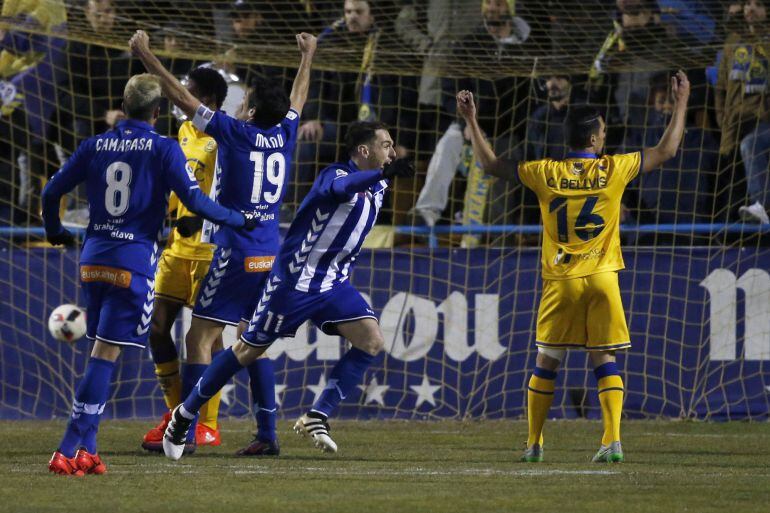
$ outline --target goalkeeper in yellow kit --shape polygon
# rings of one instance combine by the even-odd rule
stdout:
[[[593,458],[593,462],[623,462],[624,457],[620,440],[620,423],[624,390],[622,380],[616,364],[615,351],[629,348],[631,344],[620,295],[617,272],[624,268],[619,235],[621,199],[627,184],[641,172],[652,171],[674,156],[683,137],[690,84],[684,72],[680,71],[670,81],[675,104],[674,113],[659,143],[640,152],[620,155],[603,155],[606,125],[600,113],[590,106],[573,106],[565,121],[565,138],[570,150],[565,160],[544,160],[517,163],[497,157],[486,141],[476,119],[476,110],[472,93],[461,90],[457,95],[457,110],[471,128],[473,149],[486,173],[519,182],[534,191],[538,198],[544,227],[541,258],[543,286],[536,331],[537,356],[535,369],[529,381],[527,394],[529,435],[522,461],[539,462],[543,460],[543,425],[553,399],[557,370],[568,348],[580,348],[588,350],[597,382],[604,428],[600,449]]]
[[[181,401],[181,389],[180,366],[177,351],[171,333],[171,328],[181,308],[185,306],[192,308],[202,283],[208,272],[215,246],[210,243],[201,241],[203,220],[191,212],[172,194],[169,203],[169,210],[176,213],[176,224],[170,235],[167,246],[160,257],[156,274],[156,296],[149,340],[156,373],[169,410]],[[217,152],[217,144],[212,137],[198,130],[188,119],[179,128],[178,139],[186,158],[187,173],[194,176],[204,194],[209,194],[214,180]],[[226,82],[216,69],[201,67],[192,70],[188,76],[187,87],[190,93],[211,109],[220,110],[229,89]],[[221,445],[217,422],[220,394],[216,393],[202,408],[199,422],[196,428],[196,445]],[[164,416],[159,426],[150,430],[144,437],[142,447],[151,451],[162,452],[162,436],[171,411]],[[222,348],[220,336],[214,350]]]

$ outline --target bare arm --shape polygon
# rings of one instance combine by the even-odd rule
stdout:
[[[690,90],[690,84],[684,72],[680,70],[671,80],[671,88],[675,103],[673,115],[665,131],[657,145],[652,148],[644,148],[643,153],[642,172],[648,172],[657,169],[665,162],[675,156],[683,137],[684,133],[688,99]]]
[[[164,95],[187,115],[189,119],[193,118],[198,108],[203,103],[194,97],[163,65],[152,52],[149,45],[149,37],[144,31],[138,30],[131,38],[129,42],[129,46],[133,55],[141,60],[148,72],[159,77]]]
[[[511,167],[509,162],[498,158],[488,143],[478,123],[476,116],[476,108],[472,93],[466,90],[457,93],[457,111],[466,122],[470,130],[471,136],[471,141],[474,154],[481,164],[485,173],[494,176],[507,179],[513,179],[515,170]]]
[[[302,56],[299,68],[295,77],[290,95],[290,99],[291,107],[300,114],[307,99],[309,87],[311,66],[317,43],[317,37],[303,32],[296,35],[297,43]]]

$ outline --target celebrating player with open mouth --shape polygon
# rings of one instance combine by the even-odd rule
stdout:
[[[238,371],[258,358],[278,338],[290,336],[308,319],[328,334],[342,335],[353,346],[333,368],[326,388],[308,413],[299,417],[294,430],[311,438],[315,446],[327,452],[337,452],[337,445],[329,435],[328,417],[342,400],[355,389],[384,343],[375,313],[349,281],[350,271],[363,242],[376,220],[389,180],[397,176],[412,176],[415,170],[406,159],[396,159],[393,141],[384,125],[372,122],[355,122],[349,127],[346,137],[346,149],[350,159],[347,163],[336,163],[322,170],[291,225],[277,260],[248,326],[235,345],[217,356],[182,404],[174,410],[164,440],[164,450],[167,456],[176,460],[182,456],[187,432],[200,407]]]
[[[690,84],[684,72],[680,71],[670,82],[677,107],[668,126],[657,146],[624,155],[600,155],[604,147],[606,125],[600,113],[590,106],[574,107],[565,121],[566,139],[571,151],[563,161],[548,159],[518,163],[498,158],[487,143],[477,121],[473,95],[468,90],[457,93],[457,110],[471,128],[473,149],[487,174],[518,181],[535,192],[539,200],[544,229],[542,248],[543,288],[536,330],[537,357],[535,369],[528,386],[529,437],[522,461],[539,462],[543,460],[543,425],[553,399],[557,370],[568,348],[583,348],[589,352],[597,382],[604,427],[600,449],[593,458],[593,462],[620,462],[624,460],[620,439],[620,422],[623,398],[623,382],[616,364],[615,352],[631,346],[619,289],[617,272],[624,268],[619,235],[621,199],[627,184],[641,172],[653,171],[674,156],[683,137]]]

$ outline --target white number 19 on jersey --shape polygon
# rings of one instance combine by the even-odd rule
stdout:
[[[254,172],[251,202],[255,204],[263,202],[263,178],[267,177],[267,181],[277,187],[276,191],[272,193],[264,190],[264,202],[272,204],[276,203],[280,199],[284,181],[286,164],[285,159],[282,153],[271,153],[265,162],[265,152],[252,151],[250,154],[250,160],[254,162]]]

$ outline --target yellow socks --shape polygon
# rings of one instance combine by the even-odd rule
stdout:
[[[543,442],[542,432],[544,423],[553,400],[555,385],[556,372],[540,368],[536,368],[529,381],[527,397],[528,401],[527,409],[528,415],[529,434],[527,444],[528,448],[536,443],[542,446]]]
[[[597,380],[599,400],[601,406],[604,431],[601,444],[606,446],[615,441],[620,441],[620,427],[622,412],[624,390],[623,381],[617,369],[615,362],[610,362],[597,367],[594,371]]]
[[[164,396],[165,402],[170,411],[181,402],[181,383],[180,368],[178,358],[168,362],[155,364],[155,373]]]
[[[221,396],[221,389],[205,403],[201,408],[199,414],[199,420],[198,422],[213,430],[217,430],[217,422]]]

